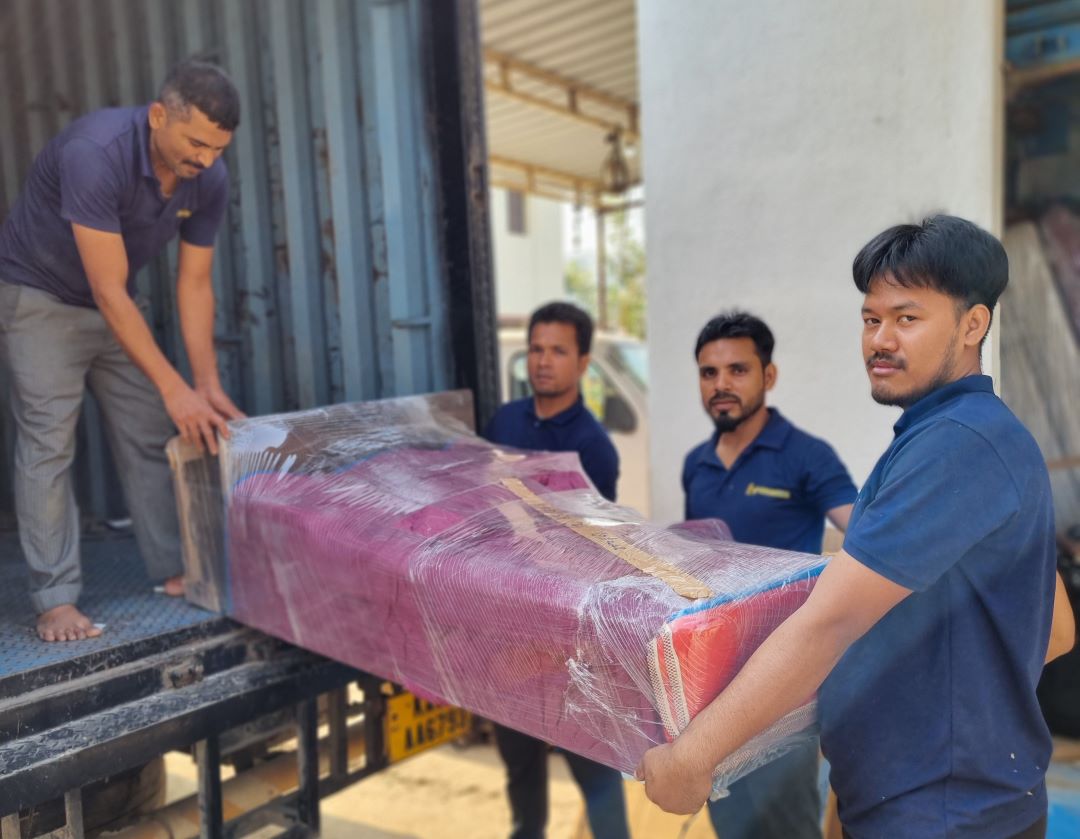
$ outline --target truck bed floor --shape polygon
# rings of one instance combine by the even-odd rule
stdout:
[[[28,575],[15,532],[3,531],[0,535],[0,682],[36,669],[83,658],[100,659],[102,653],[128,646],[137,642],[216,619],[216,615],[189,604],[182,599],[155,593],[140,560],[134,538],[128,534],[84,535],[82,545],[83,593],[79,603],[81,609],[96,622],[106,624],[102,637],[76,642],[46,643],[39,640],[34,629],[36,616],[29,600]]]

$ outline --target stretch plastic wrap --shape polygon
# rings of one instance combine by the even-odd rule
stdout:
[[[669,740],[726,685],[767,634],[804,601],[823,565],[821,557],[735,544],[723,522],[704,521],[664,529],[644,522],[636,512],[606,502],[589,484],[574,453],[526,452],[490,445],[467,428],[466,393],[356,404],[234,423],[220,464],[226,507],[228,612],[246,624],[396,682],[428,698],[446,701],[629,773],[649,746]],[[729,759],[716,771],[718,789],[806,738],[814,717],[812,696],[806,704]]]

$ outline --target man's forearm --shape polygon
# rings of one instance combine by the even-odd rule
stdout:
[[[181,278],[177,286],[177,300],[183,337],[196,387],[219,385],[219,377],[214,342],[214,310],[215,304],[213,290],[209,280],[196,279],[192,280]]]
[[[1048,649],[1044,663],[1048,663],[1073,649],[1076,642],[1076,621],[1062,576],[1060,572],[1056,574],[1051,631]]]
[[[635,774],[645,781],[647,796],[667,811],[688,814],[696,811],[706,799],[713,770],[730,754],[812,697],[849,646],[912,592],[869,569],[842,550],[825,567],[806,602],[769,635],[727,688],[700,713],[672,745],[663,745],[647,750]]]
[[[184,384],[181,376],[160,350],[149,327],[132,299],[123,287],[94,290],[95,301],[107,324],[121,346],[134,363],[145,373],[160,393],[164,394],[179,384]]]
[[[854,504],[847,504],[830,509],[826,515],[829,520],[840,532],[846,532],[853,509]]]

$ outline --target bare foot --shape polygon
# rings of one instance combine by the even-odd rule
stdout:
[[[167,595],[175,597],[183,596],[185,591],[184,586],[184,577],[181,575],[166,579],[160,588]]]
[[[39,615],[36,628],[40,638],[46,642],[82,640],[97,637],[102,634],[102,630],[94,626],[93,622],[72,604],[66,604],[52,608]]]

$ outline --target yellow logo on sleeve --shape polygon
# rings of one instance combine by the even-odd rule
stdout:
[[[186,219],[192,217],[192,210],[184,208],[177,211],[176,216],[181,219]]]
[[[778,499],[782,499],[786,500],[791,498],[791,493],[788,489],[773,488],[750,483],[746,489],[746,496],[754,496],[758,495]]]

